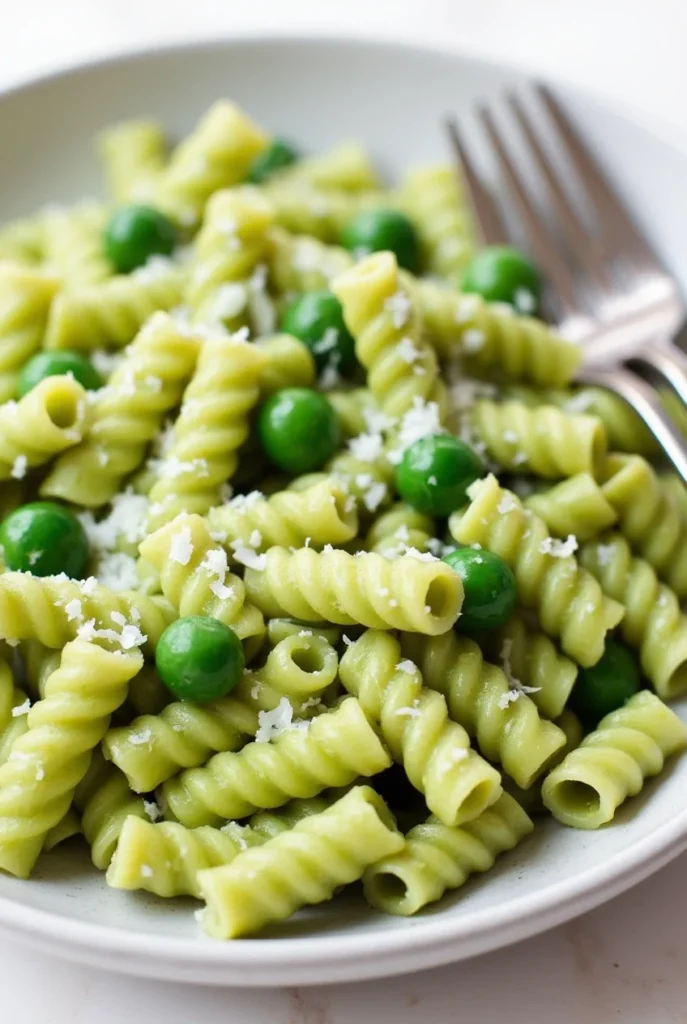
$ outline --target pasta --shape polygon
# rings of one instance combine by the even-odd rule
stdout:
[[[494,665],[484,662],[479,646],[468,638],[460,638],[450,632],[428,639],[409,636],[404,639],[404,652],[416,659],[426,686],[444,695],[450,716],[476,739],[482,754],[491,761],[499,763],[520,787],[526,788],[545,770],[565,741],[564,734],[552,723],[540,718],[537,708],[527,694]]]
[[[381,734],[395,760],[402,764],[410,782],[423,794],[428,807],[446,824],[454,825],[471,819],[496,800],[500,792],[499,774],[470,749],[469,737],[462,727],[449,720],[445,701],[436,693],[426,688],[416,664],[409,660],[402,660],[400,644],[388,634],[369,630],[348,649],[341,662],[340,671],[341,680],[348,692],[357,697],[369,718],[379,724]]]
[[[563,651],[584,666],[594,665],[602,655],[606,632],[618,625],[624,615],[622,605],[604,595],[595,579],[577,564],[573,556],[562,551],[553,544],[544,523],[533,514],[525,511],[517,498],[501,488],[493,475],[471,487],[471,505],[463,514],[453,514],[449,522],[451,534],[461,544],[479,543],[502,557],[514,571],[520,600],[527,607],[536,609],[543,630],[553,637],[560,638]]]
[[[56,376],[44,379],[18,402],[11,401],[0,406],[0,481],[12,478],[23,478],[28,469],[45,464],[55,455],[78,444],[82,439],[88,420],[86,393],[73,377]]]
[[[578,828],[595,829],[612,819],[617,809],[627,797],[636,795],[642,788],[646,778],[658,774],[663,768],[665,760],[687,746],[687,730],[679,718],[654,695],[642,690],[629,700],[624,707],[607,715],[591,733],[545,779],[542,789],[544,804],[556,818],[564,824]]]
[[[20,368],[40,349],[52,301],[59,287],[59,279],[53,273],[8,262],[0,264],[0,403],[15,399]]]
[[[474,405],[473,422],[475,433],[485,444],[488,455],[506,469],[530,472],[542,477],[554,479],[573,476],[579,473],[594,473],[601,463],[606,452],[606,438],[602,422],[589,415],[566,413],[552,406],[542,405],[534,409],[515,401],[498,403],[482,399]]]
[[[409,555],[390,561],[374,553],[363,553],[357,558],[337,549],[318,554],[308,547],[293,552],[274,546],[267,551],[259,568],[247,568],[244,577],[248,597],[267,616],[291,615],[307,622],[327,621],[344,625],[357,623],[372,628],[398,628],[434,635],[445,631],[456,621],[462,601],[462,589],[458,577],[441,562],[426,563]]]
[[[355,140],[301,157],[298,142],[268,134],[230,100],[220,98],[175,146],[155,119],[135,118],[104,128],[95,142],[106,185],[102,197],[52,205],[0,226],[0,871],[27,878],[43,853],[49,878],[81,844],[112,889],[205,899],[202,925],[218,938],[251,934],[358,881],[375,910],[413,915],[483,871],[532,832],[532,816],[567,825],[596,829],[687,743],[687,729],[663,702],[687,693],[687,487],[661,464],[653,436],[617,395],[576,383],[582,351],[524,308],[535,308],[538,270],[519,252],[479,248],[462,183],[449,166],[426,164],[387,184]],[[673,394],[659,397],[680,424],[687,414]],[[314,912],[297,929],[318,929]],[[527,847],[517,866],[530,871]]]
[[[203,917],[203,926],[210,935],[219,938],[233,938],[258,929],[267,923],[287,917],[301,905],[318,903],[330,898],[338,886],[359,879],[368,865],[401,849],[404,842],[381,798],[370,787],[357,787],[327,810],[304,819],[289,830],[259,846],[245,851],[229,865],[201,872],[198,879],[202,895],[207,904]]]
[[[219,824],[227,819],[246,817],[258,809],[275,807],[294,797],[313,797],[327,787],[347,785],[358,777],[374,775],[390,765],[391,759],[355,698],[347,698],[336,709],[316,717],[307,728],[292,728],[284,732],[272,743],[255,742],[247,744],[240,752],[218,753],[204,767],[186,770],[164,784],[163,791],[167,807],[181,823],[190,827]]]
[[[363,878],[365,898],[376,909],[402,916],[414,915],[424,906],[439,899],[445,892],[461,887],[472,873],[489,871],[501,853],[512,849],[535,828],[530,818],[514,798],[503,792],[498,800],[471,821],[456,827],[447,826],[434,817],[411,829],[406,835],[403,849],[391,856],[381,859],[366,871]]]
[[[439,377],[438,366],[433,349],[423,340],[421,315],[413,306],[412,298],[403,288],[395,257],[390,252],[368,256],[333,281],[332,289],[342,303],[345,322],[356,342],[356,355],[368,374],[368,387],[384,412],[392,416],[399,416],[411,409],[415,399],[436,402],[440,409],[446,405],[445,386]],[[402,319],[394,310],[394,300],[399,294],[408,302]]]
[[[160,312],[140,331],[129,352],[91,406],[91,425],[84,442],[56,462],[40,488],[41,495],[60,498],[91,507],[102,506],[115,495],[125,477],[139,466],[143,459],[146,447],[156,434],[166,414],[178,403],[182,390],[194,367],[198,349],[197,340],[180,332],[170,317]]]
[[[0,867],[18,877],[26,877],[37,859],[48,831],[60,822],[69,808],[74,788],[87,772],[91,752],[103,736],[110,715],[125,698],[127,683],[142,666],[142,658],[139,652],[115,655],[83,641],[77,640],[65,646],[58,669],[46,683],[45,697],[29,710],[27,731],[14,742],[8,759],[0,768]]]

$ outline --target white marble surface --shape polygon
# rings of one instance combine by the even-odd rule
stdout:
[[[40,955],[0,938],[0,1021],[10,1024],[119,1024],[123,1021],[175,1024],[398,1024],[496,1023],[506,1018],[514,1024],[676,1024],[687,1021],[687,973],[684,968],[687,854],[638,888],[572,923],[520,945],[456,966],[385,982],[298,990],[228,990],[165,985],[87,969]],[[685,0],[401,0],[257,0],[241,5],[231,0],[43,0],[0,0],[0,88],[39,72],[91,56],[149,43],[231,33],[326,31],[432,41],[506,59],[583,84],[687,129],[687,72],[684,59],[687,15]]]

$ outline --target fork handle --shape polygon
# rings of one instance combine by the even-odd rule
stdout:
[[[603,387],[621,397],[634,409],[644,422],[685,484],[687,485],[687,442],[683,433],[661,405],[656,391],[643,379],[628,369],[618,367],[612,370],[594,369],[584,369],[578,376],[579,382]],[[684,384],[687,385],[687,373],[681,370]],[[678,361],[670,365],[678,367]],[[684,393],[687,402],[687,386]],[[684,364],[687,370],[687,358]]]
[[[658,345],[641,352],[632,359],[632,363],[648,366],[667,381],[685,405],[687,405],[687,356],[673,344]]]

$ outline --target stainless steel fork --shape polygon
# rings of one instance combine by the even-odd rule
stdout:
[[[685,319],[685,308],[675,281],[665,269],[592,154],[549,89],[540,85],[533,87],[557,135],[558,146],[576,187],[572,191],[558,172],[543,136],[517,94],[506,95],[504,109],[520,136],[524,150],[540,175],[548,200],[546,214],[527,185],[492,111],[483,105],[477,113],[531,253],[547,281],[545,311],[561,334],[583,346],[583,363],[577,381],[604,387],[625,399],[642,418],[683,480],[687,483],[687,439],[661,404],[657,391],[635,369],[664,382],[687,404],[687,357],[673,342]],[[446,121],[452,147],[471,200],[483,244],[507,242],[511,234],[489,187],[482,180],[465,138],[454,119]],[[572,199],[572,194],[581,194],[582,204]]]

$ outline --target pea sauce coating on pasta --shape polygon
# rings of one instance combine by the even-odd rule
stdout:
[[[207,933],[223,940],[258,931],[359,881],[373,910],[409,916],[485,871],[536,828],[529,814],[553,816],[551,827],[598,828],[687,745],[687,728],[665,701],[687,694],[687,622],[679,606],[687,591],[687,491],[661,467],[652,439],[628,407],[598,389],[575,387],[578,349],[537,318],[540,276],[524,255],[500,246],[479,250],[462,184],[448,164],[413,167],[392,186],[382,181],[364,147],[350,142],[311,156],[269,133],[229,100],[220,99],[175,146],[158,123],[144,117],[105,128],[95,142],[106,182],[103,199],[49,207],[0,227],[0,870],[28,879],[38,859],[68,857],[69,844],[86,843],[110,887],[206,901],[198,917]]]

